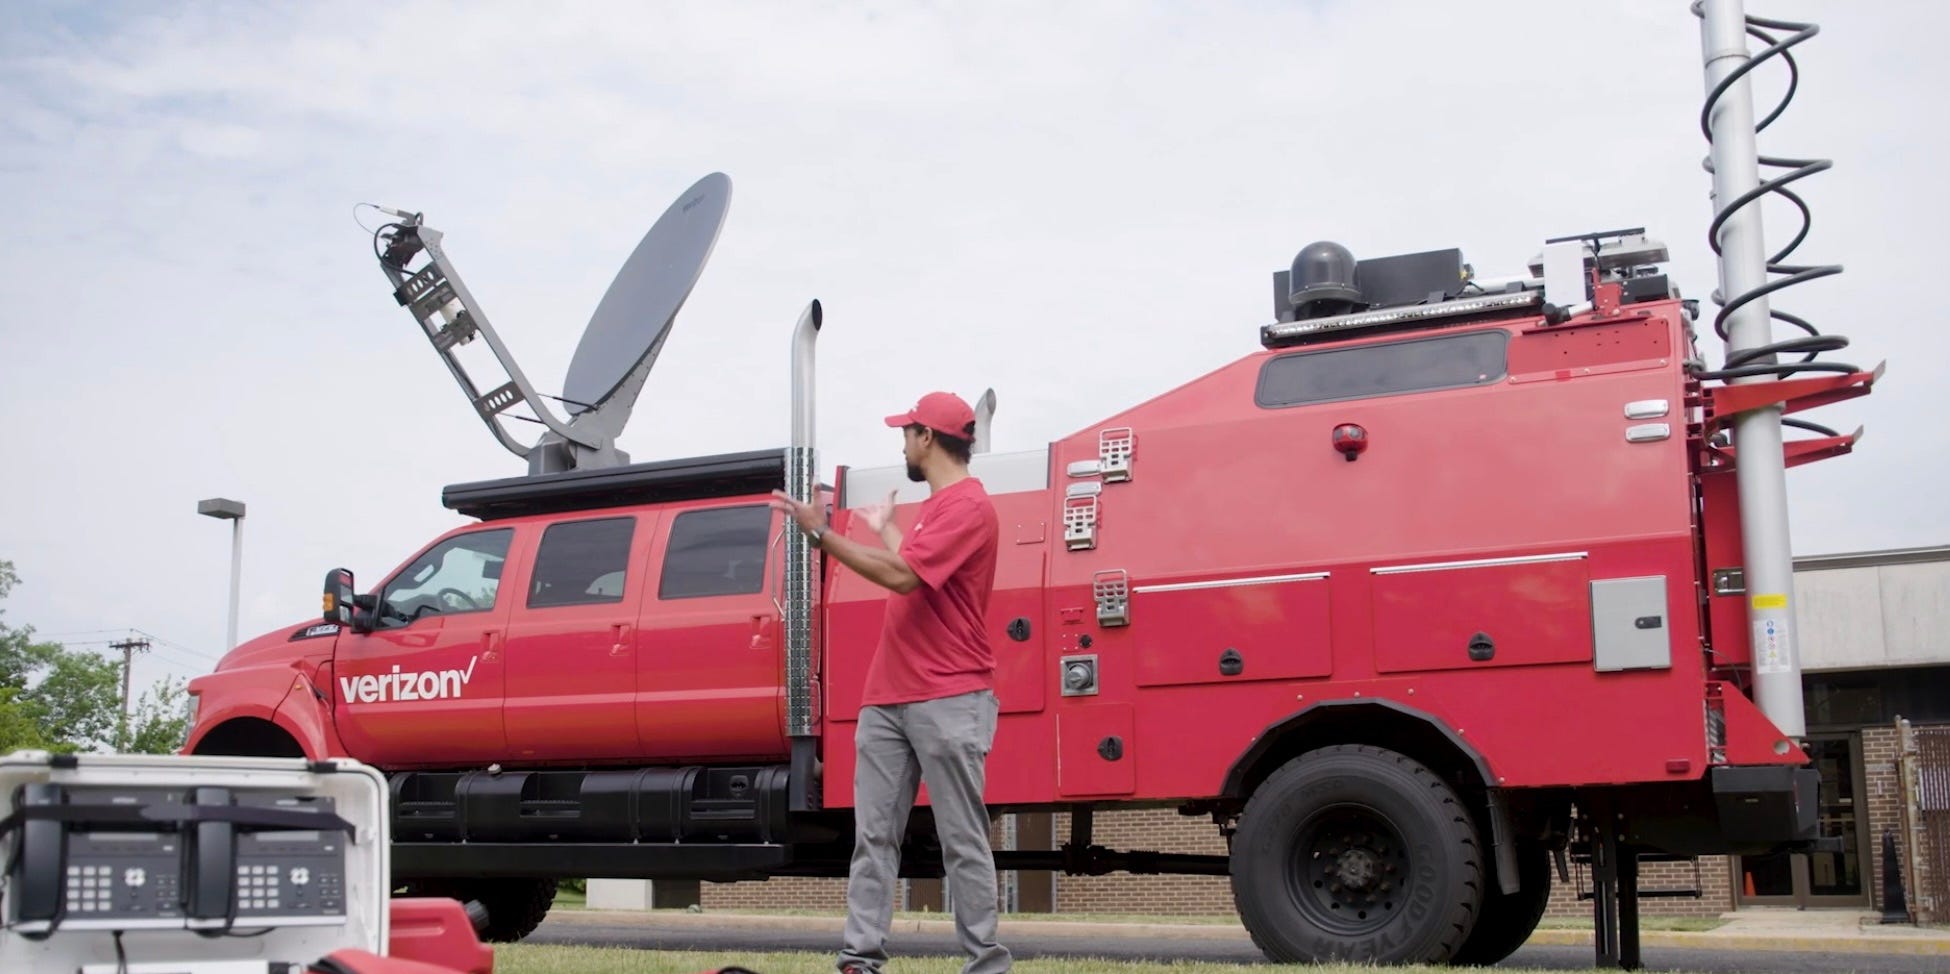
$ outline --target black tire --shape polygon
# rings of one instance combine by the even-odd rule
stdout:
[[[1482,900],[1483,870],[1478,834],[1470,813],[1451,788],[1423,765],[1403,755],[1372,746],[1340,745],[1311,752],[1286,763],[1258,787],[1244,808],[1230,855],[1232,888],[1239,913],[1254,942],[1270,960],[1281,963],[1358,962],[1393,964],[1446,963],[1468,936]]]
[[[1501,893],[1499,884],[1490,883],[1474,929],[1451,960],[1457,965],[1490,966],[1498,963],[1524,944],[1535,930],[1548,906],[1552,879],[1549,851],[1539,845],[1524,842],[1516,847],[1520,889],[1516,894],[1507,896]]]
[[[464,905],[477,900],[486,911],[487,920],[478,937],[485,942],[517,942],[535,930],[551,909],[557,888],[557,881],[551,879],[502,878],[416,880],[407,884],[410,895],[450,898],[460,901]]]

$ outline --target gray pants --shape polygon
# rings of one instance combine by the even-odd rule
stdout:
[[[848,915],[838,965],[864,967],[877,972],[887,960],[886,944],[900,868],[900,844],[921,783],[925,782],[942,850],[960,945],[969,958],[962,974],[1002,974],[1012,967],[1011,953],[997,942],[998,912],[996,874],[988,837],[989,820],[984,802],[985,762],[995,734],[999,705],[992,692],[982,691],[947,698],[892,706],[863,708],[857,725],[855,795],[856,834],[847,890]]]

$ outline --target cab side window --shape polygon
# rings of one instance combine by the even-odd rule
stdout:
[[[527,606],[533,608],[621,602],[623,596],[630,550],[636,524],[634,516],[553,524],[544,531],[537,556]]]
[[[754,594],[763,591],[771,512],[768,506],[760,505],[685,512],[674,520],[661,577],[658,598],[666,600],[738,594]]]
[[[455,536],[434,546],[390,580],[382,591],[377,622],[378,628],[399,628],[427,615],[484,611],[494,608],[513,529],[496,529]]]

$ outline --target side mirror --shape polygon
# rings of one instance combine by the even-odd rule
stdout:
[[[325,580],[322,601],[322,618],[325,623],[351,628],[353,623],[357,597],[355,593],[353,573],[348,569],[339,568],[328,572]]]

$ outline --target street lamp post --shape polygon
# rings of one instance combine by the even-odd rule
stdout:
[[[237,637],[242,549],[242,525],[245,514],[245,506],[243,502],[221,498],[201,500],[198,504],[198,514],[232,522],[232,551],[230,581],[228,623],[226,639],[226,649],[234,649],[237,644]]]

